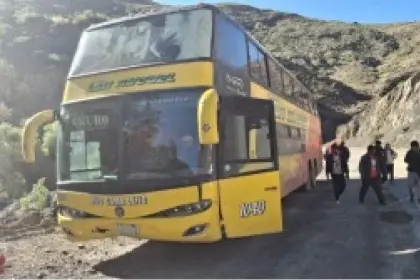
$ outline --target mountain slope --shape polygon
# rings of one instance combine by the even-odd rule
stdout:
[[[335,136],[335,128],[339,125],[345,124],[353,118],[352,122],[357,129],[349,125],[340,128],[340,134],[351,136],[364,136],[372,134],[371,122],[365,123],[365,116],[370,113],[379,99],[397,90],[398,85],[388,81],[394,77],[403,77],[409,71],[415,75],[420,56],[419,43],[419,23],[411,23],[388,25],[366,25],[310,19],[299,15],[259,9],[244,5],[221,4],[222,9],[233,16],[240,22],[270,51],[302,80],[315,94],[322,117],[325,141]],[[0,0],[0,57],[4,60],[3,65],[9,70],[0,72],[0,81],[9,83],[9,90],[0,92],[0,122],[2,118],[2,106],[8,108],[8,114],[3,113],[3,120],[15,123],[41,109],[55,107],[59,104],[64,81],[81,31],[91,24],[128,14],[148,12],[168,8],[152,1],[116,0],[87,1],[82,0]],[[391,103],[384,101],[383,108],[389,108]],[[387,130],[388,122],[378,121]],[[395,127],[401,125],[395,121]],[[365,115],[357,115],[363,111]],[[26,99],[24,104],[20,101]]]

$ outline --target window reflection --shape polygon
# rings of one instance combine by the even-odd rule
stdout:
[[[76,75],[89,72],[94,72],[124,67],[165,62],[166,63],[196,58],[210,58],[211,50],[212,18],[210,10],[193,10],[149,17],[137,20],[133,20],[111,25],[98,29],[89,30],[83,33],[71,68],[70,75]]]
[[[117,168],[117,158],[118,134],[116,122],[117,118],[110,106],[113,104],[109,100],[89,104],[85,103],[66,105],[62,108],[61,115],[61,130],[59,134],[58,153],[59,180],[89,180],[100,179],[106,176],[116,176]]]
[[[187,177],[208,172],[208,169],[203,166],[200,160],[201,151],[197,133],[197,105],[199,94],[189,92],[182,94],[153,94],[133,99],[128,106],[127,116],[124,127],[124,131],[126,138],[125,146],[127,163],[128,174],[129,178],[148,178]]]

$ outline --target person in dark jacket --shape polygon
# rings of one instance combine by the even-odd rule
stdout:
[[[361,176],[362,184],[359,194],[359,199],[360,203],[363,203],[369,187],[373,188],[380,204],[382,205],[386,205],[385,199],[382,190],[381,178],[383,178],[383,174],[385,169],[384,162],[380,159],[377,151],[375,146],[369,145],[366,154],[361,157],[359,164],[359,172]]]
[[[327,157],[327,164],[326,168],[331,171],[331,176],[336,203],[339,204],[340,202],[340,197],[344,191],[346,187],[346,180],[345,175],[348,171],[348,167],[347,162],[345,157],[335,142],[331,147],[331,153]]]
[[[341,141],[339,148],[347,164],[347,166],[348,166],[350,155],[350,151],[348,147],[346,146],[344,141]],[[346,175],[347,179],[349,179],[349,170],[347,170]]]
[[[382,183],[386,181],[387,181],[386,162],[386,153],[385,149],[382,146],[382,142],[379,140],[378,139],[375,143],[375,153],[377,158],[380,163],[379,166],[381,169],[381,179]]]
[[[417,196],[417,200],[419,199],[420,183],[420,155],[419,146],[420,146],[418,141],[412,141],[410,146],[411,146],[410,150],[405,155],[404,161],[407,165],[407,169],[408,173],[407,181],[409,190],[410,200],[412,202],[414,202],[414,192],[416,189]]]

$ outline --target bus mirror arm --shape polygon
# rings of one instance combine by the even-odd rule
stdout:
[[[61,118],[60,111],[56,109],[54,110],[53,111],[53,119],[57,121],[61,122]]]
[[[55,115],[54,110],[45,110],[34,115],[26,121],[23,128],[21,137],[21,141],[22,155],[25,162],[30,163],[35,162],[35,149],[37,141],[37,135],[39,128],[49,123],[55,122]]]
[[[215,89],[207,89],[201,96],[198,103],[197,118],[198,132],[198,136],[200,144],[204,145],[219,144],[218,119],[218,95]]]

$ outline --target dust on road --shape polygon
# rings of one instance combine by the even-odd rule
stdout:
[[[3,277],[8,278],[59,278],[102,278],[106,277],[119,278],[420,278],[419,259],[419,209],[405,201],[404,181],[399,179],[394,186],[386,189],[389,205],[385,207],[379,206],[372,191],[368,195],[364,205],[357,203],[357,195],[360,183],[353,167],[352,176],[340,205],[335,205],[330,184],[326,182],[320,182],[315,190],[305,193],[300,192],[292,194],[284,200],[285,231],[280,234],[260,236],[245,239],[229,240],[211,244],[188,244],[135,241],[123,238],[111,240],[89,242],[82,245],[67,242],[59,232],[35,232],[14,239],[8,238],[8,266]],[[355,163],[363,150],[359,149],[352,149],[352,166]],[[7,237],[1,236],[0,242],[5,242]],[[401,177],[403,173],[399,171],[397,175]]]

